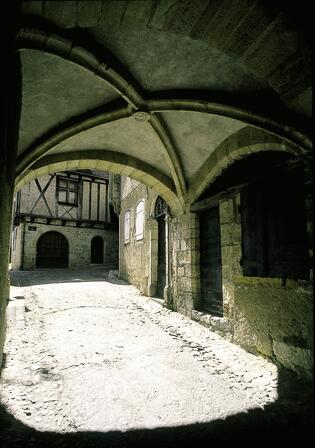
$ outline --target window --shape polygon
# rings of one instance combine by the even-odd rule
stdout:
[[[130,211],[126,211],[125,213],[124,224],[124,242],[127,243],[129,242],[130,236]]]
[[[78,205],[78,181],[75,179],[67,178],[59,176],[57,176],[57,199],[58,203],[75,206]]]
[[[258,182],[251,183],[242,193],[242,253],[243,275],[248,276],[309,279],[309,266],[304,198],[304,190],[303,171],[302,167],[296,167],[285,172],[278,171],[276,175],[270,175],[268,179],[264,179]]]
[[[135,219],[136,225],[136,230],[135,234],[136,240],[144,239],[143,238],[144,218],[144,202],[142,199],[138,204],[136,208],[136,221]]]

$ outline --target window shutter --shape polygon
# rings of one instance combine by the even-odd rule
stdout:
[[[256,276],[260,277],[265,275],[265,248],[266,244],[264,235],[265,223],[263,193],[263,186],[259,183],[252,183],[247,189],[243,190],[241,195],[242,213],[242,254],[243,274],[246,276]]]
[[[309,279],[309,268],[307,244],[306,223],[304,200],[304,190],[303,173],[301,167],[282,174],[276,178],[271,182],[268,194],[269,201],[268,218],[269,251],[268,258],[268,269],[270,276],[275,277]]]

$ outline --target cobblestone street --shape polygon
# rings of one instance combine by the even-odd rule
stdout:
[[[300,391],[301,384],[287,373],[279,390],[279,372],[277,367],[263,358],[256,356],[229,342],[195,322],[165,308],[155,301],[140,295],[137,289],[99,269],[66,270],[23,272],[12,272],[11,299],[8,310],[9,323],[5,348],[6,358],[1,381],[2,412],[0,444],[3,448],[11,446],[37,446],[38,440],[63,447],[70,439],[72,446],[140,446],[146,434],[151,434],[154,441],[160,436],[160,446],[173,446],[178,440],[178,433],[172,436],[166,428],[189,428],[189,435],[197,423],[201,429],[224,439],[227,433],[223,430],[218,433],[213,430],[223,421],[238,425],[238,416],[253,418],[265,425],[277,415],[278,420],[289,427],[291,414],[307,407],[308,396]],[[109,445],[97,444],[101,437],[109,437],[111,433]],[[154,428],[164,428],[164,432],[154,434]]]

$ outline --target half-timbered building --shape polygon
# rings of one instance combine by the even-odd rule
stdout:
[[[118,178],[103,172],[87,170],[54,173],[37,178],[19,191],[15,196],[13,212],[14,213],[11,250],[11,265],[13,269],[56,268],[63,268],[80,266],[92,264],[103,264],[109,267],[116,267],[118,254],[118,220],[114,210],[113,190],[112,185]]]

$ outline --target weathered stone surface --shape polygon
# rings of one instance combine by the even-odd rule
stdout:
[[[279,362],[287,367],[296,371],[304,376],[306,371],[310,377],[312,373],[313,360],[313,351],[309,348],[305,348],[285,343],[281,341],[273,340],[273,351],[276,358]]]
[[[154,207],[157,196],[152,190],[147,188],[144,184],[135,181],[128,177],[122,177],[121,186],[122,198],[120,220],[120,233],[122,237],[120,240],[120,278],[128,281],[139,288],[140,291],[146,294],[156,295],[157,267],[157,242],[158,234],[156,220],[150,220]],[[144,214],[145,218],[144,223],[143,238],[140,240],[136,240],[135,233],[135,213],[137,204],[144,199]],[[124,242],[124,218],[127,210],[130,211],[130,235],[129,242]]]

